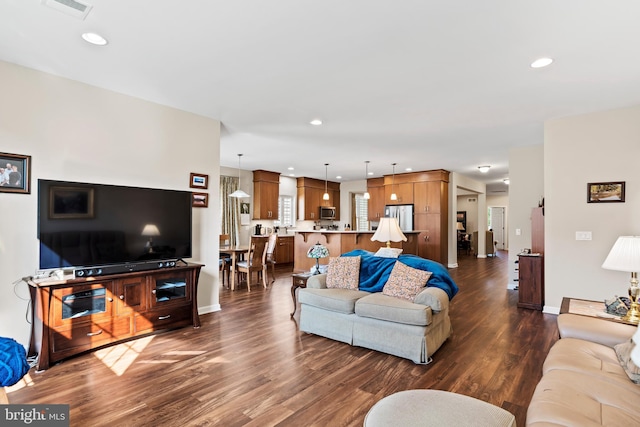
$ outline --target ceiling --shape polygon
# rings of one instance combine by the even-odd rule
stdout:
[[[93,6],[84,20],[45,5],[54,0],[0,0],[0,60],[10,62],[220,120],[222,125],[221,165],[236,167],[241,152],[243,169],[262,169],[324,179],[326,162],[330,181],[364,179],[366,159],[374,177],[392,173],[392,162],[397,173],[412,170],[447,169],[486,183],[490,192],[505,191],[503,179],[509,176],[508,149],[542,143],[544,120],[640,104],[639,2],[635,0],[460,0],[456,1],[410,0],[279,0],[275,1],[253,0],[79,0]],[[92,46],[79,37],[86,31],[98,32],[110,41],[105,47]],[[540,57],[553,57],[553,65],[534,70],[529,63]],[[492,165],[489,174],[479,174],[478,165]],[[308,123],[316,117],[324,121],[320,127]]]

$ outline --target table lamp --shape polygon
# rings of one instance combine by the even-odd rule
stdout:
[[[386,247],[389,248],[391,247],[390,242],[393,241],[394,242],[407,241],[406,237],[403,233],[399,226],[397,218],[387,217],[382,217],[377,229],[374,234],[371,238],[372,241],[386,242]]]
[[[329,252],[327,248],[318,242],[310,248],[307,253],[307,257],[316,259],[316,266],[315,270],[313,274],[315,275],[320,273],[319,264],[319,258],[325,258],[329,256]]]
[[[143,229],[142,233],[140,234],[143,236],[147,236],[150,238],[149,239],[146,243],[145,247],[148,253],[153,253],[153,236],[159,236],[160,234],[158,227],[154,224],[146,224]]]
[[[631,272],[630,284],[628,292],[631,302],[631,306],[622,320],[634,324],[640,323],[640,312],[638,302],[638,298],[640,291],[637,273],[640,269],[640,236],[620,236],[615,243],[606,259],[602,265],[602,268],[611,270]]]

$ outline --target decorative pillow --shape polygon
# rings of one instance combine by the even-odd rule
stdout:
[[[408,266],[397,260],[389,277],[383,288],[383,294],[408,300],[413,302],[418,293],[424,288],[432,273],[428,271],[416,269]]]
[[[630,354],[636,344],[630,339],[629,341],[614,346],[614,349],[621,365],[632,382],[640,385],[640,368],[634,364],[632,360]]]
[[[373,255],[377,257],[390,258],[398,258],[398,256],[402,253],[403,249],[399,248],[390,248],[382,247]]]
[[[329,262],[326,280],[326,284],[327,288],[338,288],[356,290],[358,289],[361,256],[356,256],[354,257],[331,257]]]

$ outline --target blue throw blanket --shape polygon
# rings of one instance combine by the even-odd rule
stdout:
[[[459,289],[449,274],[447,269],[440,263],[422,258],[415,255],[401,255],[397,258],[389,258],[377,257],[371,252],[361,249],[357,249],[341,255],[346,257],[353,256],[361,256],[359,283],[359,289],[368,292],[381,292],[397,260],[408,266],[418,269],[433,272],[426,286],[439,288],[446,292],[450,300],[455,296]]]

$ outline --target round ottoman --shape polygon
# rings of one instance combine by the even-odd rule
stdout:
[[[390,395],[380,400],[370,409],[365,418],[364,427],[412,426],[431,427],[457,426],[516,427],[515,416],[503,409],[483,401],[463,395],[439,390],[426,390],[407,390]]]

